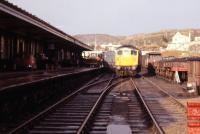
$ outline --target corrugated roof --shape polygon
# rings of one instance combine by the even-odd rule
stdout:
[[[10,8],[23,14],[24,15],[25,15],[36,21],[37,21],[46,26],[56,31],[61,34],[70,38],[74,40],[74,42],[77,42],[85,46],[86,47],[91,49],[89,46],[79,40],[68,34],[67,34],[61,30],[53,26],[47,22],[30,13],[19,7],[18,6],[13,4],[14,3],[11,3],[6,0],[0,0],[0,4],[1,3],[6,6]]]
[[[14,4],[9,2],[6,0],[1,0],[0,2],[5,5],[14,9],[17,11],[18,11],[24,14],[25,15],[26,15],[32,18],[33,19],[38,21],[46,25],[59,32],[63,34],[68,35],[66,33],[57,28],[53,26],[47,22],[30,13],[23,9]]]

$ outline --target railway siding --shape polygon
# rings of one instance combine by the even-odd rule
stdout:
[[[150,78],[145,78],[155,84],[159,87],[161,88],[168,93],[181,102],[185,107],[187,106],[187,102],[199,102],[200,100],[200,96],[195,96],[195,97],[191,94],[186,91],[183,87],[177,84],[172,84],[165,81],[166,80],[159,79],[155,77],[148,77]]]
[[[177,102],[176,102],[169,96],[162,91],[157,88],[159,87],[157,87],[148,81],[144,79],[136,79],[135,82],[142,95],[148,106],[153,115],[165,133],[169,134],[173,133],[174,134],[180,134],[187,133],[187,129],[186,131],[187,125],[185,112],[184,110],[179,108]]]
[[[200,58],[198,57],[186,57],[184,58],[180,58],[166,59],[154,62],[155,63],[152,63],[156,71],[156,75],[169,81],[172,82],[180,83],[185,84],[183,83],[188,84],[184,86],[187,90],[195,95],[200,95],[200,70]]]

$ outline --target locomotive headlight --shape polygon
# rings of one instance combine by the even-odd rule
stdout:
[[[134,66],[132,66],[132,70],[135,70],[137,68]]]
[[[120,66],[115,67],[119,70],[120,70]]]

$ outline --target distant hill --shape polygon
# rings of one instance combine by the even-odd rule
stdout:
[[[75,37],[83,42],[92,46],[95,44],[95,37],[96,39],[96,44],[98,45],[111,43],[116,44],[123,44],[121,45],[128,44],[133,45],[141,49],[142,50],[158,50],[161,48],[159,47],[166,48],[168,43],[171,42],[172,36],[174,36],[176,32],[180,32],[185,35],[189,35],[189,31],[191,33],[192,41],[196,36],[200,36],[200,29],[173,29],[171,30],[162,30],[158,32],[150,33],[144,33],[127,36],[115,36],[103,34],[91,34],[77,35],[73,36]]]
[[[93,45],[95,42],[95,37],[96,39],[96,43],[99,44],[103,44],[114,43],[118,43],[126,37],[124,36],[125,37],[121,36],[115,36],[104,34],[84,34],[82,35],[77,35],[73,36],[80,40],[87,44]]]

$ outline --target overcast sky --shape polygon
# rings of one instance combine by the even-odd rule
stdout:
[[[11,2],[42,19],[57,27],[67,33],[72,35],[77,34],[100,34],[123,35],[130,35],[139,33],[143,33],[154,32],[159,31],[163,29],[171,29],[194,28],[200,28],[200,7],[200,0],[8,0]]]

